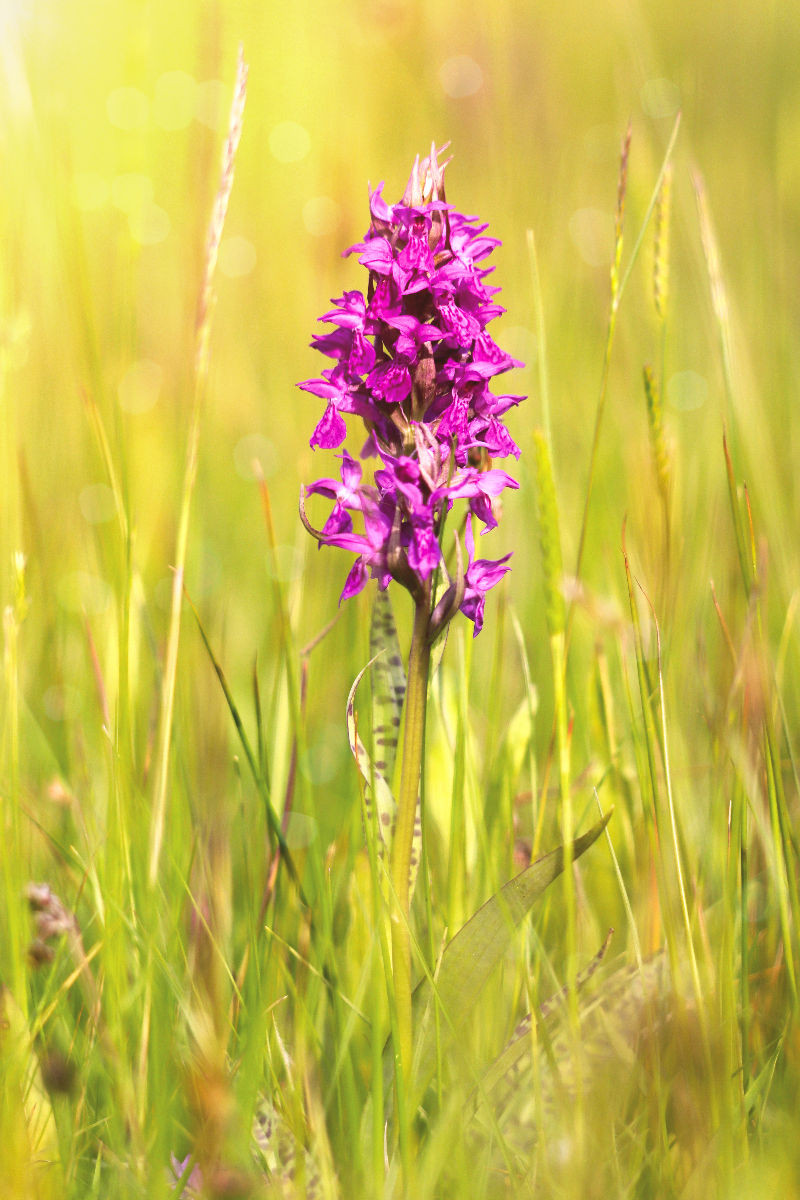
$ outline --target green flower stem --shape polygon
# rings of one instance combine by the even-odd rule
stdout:
[[[396,827],[392,844],[391,863],[391,880],[397,903],[391,920],[394,999],[397,1021],[398,1042],[395,1051],[405,1088],[409,1083],[412,1061],[411,947],[409,924],[410,896],[409,881],[415,820],[424,742],[427,690],[430,664],[429,623],[429,599],[427,594],[417,599],[408,670],[403,748]]]

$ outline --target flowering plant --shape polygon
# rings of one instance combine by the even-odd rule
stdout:
[[[454,210],[445,200],[444,170],[434,145],[428,158],[416,160],[401,203],[391,206],[382,197],[382,183],[370,195],[371,224],[363,240],[349,249],[369,272],[367,292],[347,291],[321,319],[335,329],[314,337],[312,345],[335,362],[319,376],[298,385],[328,402],[309,444],[336,449],[347,436],[343,413],[361,416],[369,432],[360,456],[380,459],[372,484],[362,481],[362,465],[343,449],[340,479],[321,478],[301,495],[301,518],[319,544],[338,546],[358,554],[342,591],[342,600],[358,594],[372,575],[383,590],[393,578],[407,588],[417,604],[430,602],[431,581],[438,566],[446,569],[441,544],[446,519],[456,500],[468,502],[465,530],[468,564],[465,572],[459,538],[455,540],[455,570],[430,619],[428,635],[432,641],[459,610],[474,622],[475,635],[482,629],[485,595],[507,571],[509,554],[498,560],[475,559],[474,521],[481,523],[483,534],[497,526],[497,498],[504,489],[519,486],[509,474],[492,466],[492,459],[520,455],[500,417],[524,397],[491,393],[490,380],[520,364],[495,344],[485,327],[504,310],[492,299],[500,289],[485,284],[493,268],[479,265],[500,242],[484,233],[487,227]],[[312,528],[305,513],[304,495],[318,493],[335,502],[322,531]],[[360,513],[364,532],[354,531],[353,512]]]
[[[350,248],[370,274],[366,294],[348,290],[321,319],[335,327],[311,343],[335,364],[300,386],[327,401],[310,443],[330,450],[341,446],[347,433],[343,413],[360,416],[369,432],[360,457],[379,459],[372,484],[363,482],[361,463],[342,450],[340,479],[322,478],[301,493],[300,512],[305,526],[321,545],[339,546],[358,555],[342,591],[342,600],[358,594],[372,575],[383,590],[394,578],[411,593],[415,610],[405,692],[403,750],[391,851],[390,879],[395,901],[391,919],[395,1057],[398,1079],[411,1080],[413,1035],[409,914],[412,853],[423,755],[427,692],[432,643],[459,610],[473,621],[475,635],[481,630],[486,593],[504,576],[510,555],[494,560],[475,558],[474,523],[485,533],[497,526],[498,495],[518,483],[491,460],[520,454],[500,417],[523,397],[491,393],[490,380],[520,364],[496,345],[485,329],[503,310],[493,299],[498,290],[484,282],[493,268],[480,265],[498,244],[475,219],[453,210],[445,200],[443,168],[434,145],[428,158],[415,161],[402,201],[390,207],[382,197],[382,184],[370,194],[371,223],[363,241]],[[464,535],[468,561],[466,571],[457,531],[452,575],[443,556],[442,541],[447,516],[458,500],[467,501]],[[313,529],[305,513],[305,495],[318,493],[334,502],[323,530]],[[359,513],[364,532],[355,531],[352,513]]]

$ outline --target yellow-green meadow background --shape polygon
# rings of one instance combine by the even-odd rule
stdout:
[[[723,475],[708,470],[708,454],[729,419],[690,173],[703,175],[737,332],[738,429],[743,472],[756,468],[790,541],[795,522],[800,242],[800,22],[793,4],[479,3],[61,3],[2,5],[2,269],[0,295],[5,372],[2,399],[2,581],[9,596],[13,550],[27,554],[32,644],[50,630],[25,689],[37,718],[51,724],[86,712],[93,704],[66,617],[103,624],[114,505],[87,415],[87,397],[97,405],[120,468],[156,642],[163,636],[191,389],[195,307],[239,44],[250,67],[245,122],[217,277],[210,385],[202,421],[200,470],[192,517],[188,587],[224,640],[233,670],[269,648],[272,635],[263,525],[249,462],[260,456],[271,490],[282,571],[305,584],[299,639],[312,636],[335,607],[349,556],[314,552],[295,516],[299,485],[333,469],[332,456],[308,451],[319,403],[293,386],[323,366],[307,347],[317,316],[344,287],[362,286],[357,263],[340,255],[367,227],[367,180],[399,196],[415,153],[450,140],[449,199],[484,218],[504,243],[495,260],[506,308],[496,336],[529,364],[512,385],[532,396],[509,420],[523,451],[520,494],[510,496],[494,550],[516,549],[509,594],[534,623],[539,583],[528,466],[529,431],[542,421],[531,266],[525,230],[535,231],[545,317],[547,366],[566,561],[574,557],[602,359],[619,148],[629,118],[633,126],[626,218],[627,252],[638,232],[676,114],[683,112],[676,154],[666,409],[669,432],[682,446],[681,501],[693,518],[683,529],[701,587],[710,573]],[[651,244],[647,239],[624,303],[599,462],[588,579],[601,593],[620,569],[619,532],[625,513],[646,556],[650,505],[641,365],[659,353],[650,294]],[[353,604],[328,644],[331,659],[346,658],[362,627]]]

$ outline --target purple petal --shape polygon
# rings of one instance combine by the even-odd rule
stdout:
[[[340,489],[340,485],[339,481],[329,478],[321,478],[305,488],[306,495],[318,494],[326,496],[327,498],[336,499]]]
[[[300,389],[312,393],[324,399],[332,399],[341,395],[341,389],[336,383],[332,383],[327,377],[310,379],[295,385]]]
[[[369,206],[372,217],[380,222],[392,223],[393,215],[393,208],[382,198],[383,181],[371,192]]]
[[[331,544],[331,539],[338,535],[352,533],[353,526],[351,517],[342,504],[337,502],[322,530],[323,539],[319,543],[321,549],[324,540],[327,544]]]
[[[415,223],[410,232],[408,242],[399,255],[399,264],[403,270],[412,271],[431,272],[434,266],[428,238],[430,222],[416,217]]]
[[[373,346],[359,330],[353,333],[348,359],[348,368],[353,375],[363,375],[373,368],[376,358],[376,353]]]
[[[473,562],[468,572],[467,585],[467,590],[484,593],[492,589],[510,569],[506,564],[513,554],[509,553],[499,560],[478,560]]]
[[[352,343],[353,336],[351,331],[344,329],[337,329],[330,332],[313,336],[311,344],[312,348],[329,357],[339,360],[348,357]]]
[[[368,540],[364,535],[352,533],[345,530],[341,532],[336,533],[326,536],[324,544],[329,546],[336,547],[360,554],[367,553],[371,550],[370,544]]]
[[[470,510],[479,520],[483,522],[485,527],[481,533],[485,533],[497,527],[497,520],[494,514],[491,501],[489,496],[479,494],[471,499],[469,503]]]
[[[518,459],[520,455],[520,449],[511,437],[504,425],[493,416],[489,421],[483,433],[481,440],[490,454],[495,457],[502,458],[512,455]]]
[[[511,408],[522,402],[527,396],[513,394],[497,396],[491,393],[487,387],[481,392],[476,394],[473,407],[477,415],[500,417]]]
[[[439,314],[445,327],[454,337],[458,344],[463,347],[470,346],[481,330],[481,325],[471,314],[458,306],[453,300],[449,300],[439,304]]]
[[[392,317],[401,313],[401,293],[394,280],[390,278],[381,278],[378,282],[368,308],[368,318],[375,321],[382,320],[388,321]]]
[[[325,449],[333,449],[342,444],[346,436],[346,426],[344,421],[337,411],[334,403],[330,402],[327,407],[325,413],[319,422],[310,441],[310,447],[320,446]]]
[[[359,258],[361,265],[383,276],[387,276],[391,273],[394,261],[392,250],[387,241],[382,238],[376,238],[363,244]]]
[[[485,594],[500,581],[510,568],[506,565],[511,556],[509,554],[498,560],[474,560],[474,538],[472,526],[472,517],[470,513],[466,522],[465,539],[469,563],[465,579],[465,595],[460,609],[464,615],[474,622],[475,627],[473,636],[477,636],[483,625]]]
[[[355,329],[363,327],[366,311],[366,302],[362,293],[356,290],[352,290],[344,293],[340,299],[331,301],[338,307],[317,319],[321,322],[330,322],[342,327]]]
[[[515,359],[509,354],[501,349],[485,331],[477,337],[473,354],[474,358],[491,364],[497,369],[492,373],[502,373],[511,369],[524,367],[524,363]]]
[[[386,403],[391,404],[401,403],[411,392],[411,376],[407,362],[399,358],[385,361],[377,365],[369,374],[366,381],[373,393]]]
[[[434,326],[420,321],[414,316],[410,314],[389,314],[384,319],[386,324],[399,331],[414,347],[418,347],[426,343],[441,339],[444,335],[443,331]]]
[[[362,557],[358,557],[353,565],[348,575],[342,592],[340,598],[339,603],[356,595],[363,590],[368,580],[368,573]]]
[[[408,560],[409,564],[423,582],[430,576],[441,560],[441,551],[432,526],[425,524],[415,525],[412,539],[408,549]]]
[[[457,394],[442,417],[437,430],[437,437],[441,440],[448,440],[452,435],[456,437],[457,442],[462,443],[470,440],[468,421],[469,397],[465,394]]]
[[[359,486],[362,476],[362,469],[358,461],[356,460],[345,450],[342,455],[341,479],[344,486],[348,491],[353,491]]]

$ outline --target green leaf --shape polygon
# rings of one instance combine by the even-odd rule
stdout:
[[[372,730],[373,746],[376,757],[375,766],[387,780],[393,779],[407,681],[388,592],[378,591],[373,602],[370,629],[370,654],[373,662],[372,677]]]
[[[414,1097],[418,1100],[434,1073],[438,1055],[447,1050],[472,1012],[491,973],[510,948],[515,931],[536,900],[564,869],[564,850],[562,846],[542,857],[508,883],[484,904],[445,947],[435,982],[426,977],[416,988],[413,998],[416,1030]],[[590,847],[603,831],[611,815],[612,809],[586,833],[572,843],[572,861],[576,860]],[[434,1003],[441,1009],[441,1021],[434,1020]]]
[[[356,764],[365,783],[365,814],[368,825],[373,821],[373,812],[377,809],[377,829],[378,849],[381,855],[389,851],[396,813],[396,802],[388,782],[383,773],[373,761],[358,732],[358,721],[355,709],[355,693],[362,678],[384,652],[369,661],[356,677],[349,691],[346,708],[346,722],[349,745]]]
[[[370,629],[370,660],[355,679],[348,696],[346,711],[347,732],[351,751],[364,781],[365,820],[371,826],[375,812],[379,855],[384,859],[388,858],[394,831],[397,807],[392,784],[398,757],[403,708],[406,689],[406,676],[390,602],[387,594],[378,591],[373,604]],[[359,734],[355,700],[356,690],[364,675],[371,670],[372,683],[372,737],[374,761]],[[420,804],[418,796],[408,894],[413,895],[421,853],[421,833]]]

